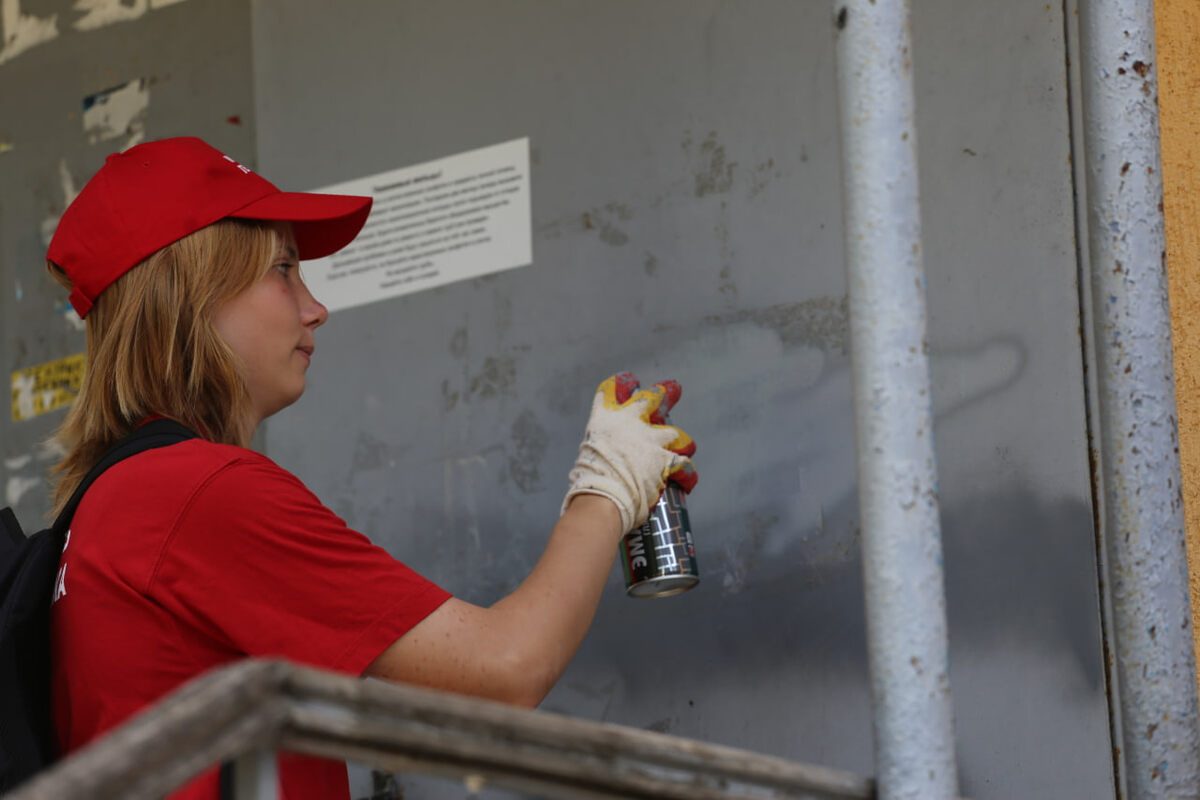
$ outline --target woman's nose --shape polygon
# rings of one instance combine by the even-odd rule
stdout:
[[[328,318],[328,309],[313,296],[305,284],[301,283],[302,287],[302,319],[304,325],[315,328],[324,324]]]

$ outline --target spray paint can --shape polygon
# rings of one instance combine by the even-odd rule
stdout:
[[[689,517],[685,503],[685,494],[673,481],[668,481],[662,495],[651,511],[646,523],[625,535],[621,543],[620,548],[628,596],[639,598],[664,597],[681,593],[695,586],[700,581]]]

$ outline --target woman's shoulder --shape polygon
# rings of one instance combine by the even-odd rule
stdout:
[[[248,524],[265,518],[302,517],[309,520],[332,514],[299,478],[262,453],[242,447],[195,439],[148,452],[151,457],[138,470],[168,498],[174,498],[180,508],[190,509],[187,515],[204,517],[211,514],[240,515]],[[141,484],[137,474],[126,477]]]
[[[216,443],[200,438],[196,438],[145,451],[116,464],[99,479],[110,477],[115,481],[135,480],[146,485],[169,485],[180,486],[204,482],[220,474],[231,473],[241,480],[252,480],[254,476],[291,477],[288,473],[263,454],[240,446]]]
[[[169,451],[178,446],[178,451],[164,453],[165,461],[176,461],[176,468],[194,472],[197,478],[213,480],[227,491],[235,487],[240,491],[250,486],[257,487],[268,483],[274,490],[280,490],[285,486],[308,493],[307,489],[299,478],[264,454],[242,446],[214,443],[200,438],[162,449]]]
[[[280,503],[311,505],[318,502],[300,480],[265,455],[243,447],[215,443],[198,438],[142,452],[117,464],[101,475],[83,501],[92,510],[126,502],[130,497],[153,498],[153,506],[160,511],[169,508],[185,509],[196,503],[230,509],[247,507],[265,509]]]

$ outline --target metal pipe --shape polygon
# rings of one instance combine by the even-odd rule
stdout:
[[[233,764],[233,800],[275,800],[279,797],[277,764],[275,751],[269,747],[245,752]]]
[[[1112,603],[1119,714],[1115,724],[1123,757],[1123,778],[1132,799],[1200,797],[1200,737],[1177,431],[1160,162],[1153,0],[1094,0],[1080,5],[1090,270],[1093,289],[1094,337],[1098,375],[1103,496],[1101,529],[1108,563],[1108,589]]]
[[[921,245],[909,1],[905,0],[837,0],[834,5],[842,145],[842,175],[857,457],[869,657],[873,697],[878,796],[883,800],[937,800],[957,796],[945,605]]]

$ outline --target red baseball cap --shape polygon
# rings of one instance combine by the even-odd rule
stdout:
[[[124,273],[161,248],[219,220],[229,218],[292,222],[301,260],[328,256],[350,243],[365,224],[372,202],[371,197],[284,192],[246,167],[195,137],[181,137],[143,143],[108,157],[104,166],[96,173],[62,215],[48,250],[47,259],[65,271],[75,285],[69,299],[80,317],[84,318],[101,292]]]

